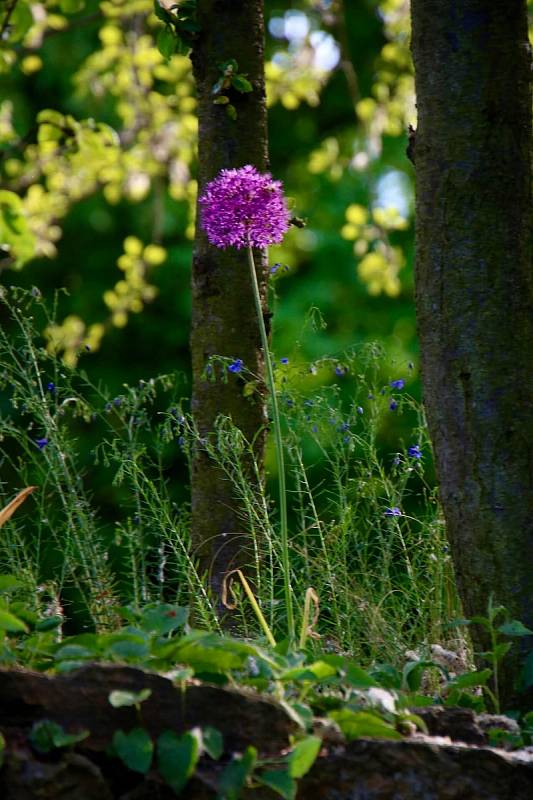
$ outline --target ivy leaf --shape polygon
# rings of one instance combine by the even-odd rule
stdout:
[[[202,728],[203,745],[204,749],[213,760],[218,760],[221,756],[223,752],[223,738],[221,732],[217,729],[210,726]]]
[[[254,769],[257,758],[257,750],[253,746],[249,746],[242,755],[236,755],[232,761],[224,770],[221,775],[219,782],[219,798],[222,800],[237,800],[248,776]]]
[[[118,690],[112,691],[109,695],[109,703],[115,708],[134,706],[138,706],[143,702],[150,697],[152,693],[152,689],[145,689],[138,692],[133,692]]]
[[[272,770],[256,776],[258,782],[272,789],[277,794],[286,800],[292,800],[296,797],[297,783],[287,770]]]
[[[154,746],[150,736],[146,730],[138,727],[133,729],[127,733],[121,730],[115,731],[112,742],[115,751],[117,755],[128,768],[133,771],[145,774],[149,771],[152,761]]]
[[[319,752],[322,745],[322,740],[316,736],[309,736],[296,744],[292,751],[289,755],[287,760],[288,766],[288,772],[291,778],[301,778],[310,770]]]
[[[68,734],[58,723],[46,719],[35,722],[29,735],[29,739],[33,747],[38,751],[42,753],[47,753],[54,749],[71,746],[87,738],[90,735],[88,730],[83,730],[77,733]]]
[[[0,608],[0,630],[15,633],[28,632],[28,628],[24,622],[13,614],[6,610]]]
[[[373,737],[393,739],[402,739],[400,733],[391,725],[377,715],[370,712],[361,711],[357,712],[347,708],[330,712],[329,716],[338,724],[342,732],[349,741],[361,737]]]
[[[487,682],[492,673],[492,670],[487,668],[483,670],[469,672],[458,676],[451,681],[448,685],[450,688],[461,689],[484,686]]]
[[[517,620],[512,620],[512,621],[505,623],[498,627],[498,631],[503,634],[508,636],[515,637],[522,637],[526,636],[533,635],[533,630],[527,627]]]
[[[168,25],[159,31],[156,41],[157,47],[162,56],[168,61],[176,51],[177,45],[177,40],[175,35]]]
[[[231,81],[232,86],[240,93],[248,93],[253,91],[253,87],[250,81],[242,75],[237,74],[232,76]]]
[[[173,731],[166,731],[159,736],[157,744],[158,765],[159,771],[166,782],[176,793],[180,792],[194,772],[202,750],[202,734],[200,728],[195,728],[179,737]]]
[[[161,635],[171,632],[184,626],[187,622],[189,611],[187,607],[180,606],[162,603],[154,607],[145,609],[142,618],[141,625],[144,630]]]

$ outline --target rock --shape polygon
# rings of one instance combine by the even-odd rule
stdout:
[[[47,760],[36,757],[29,749],[19,749],[9,753],[4,766],[0,773],[0,797],[4,800],[113,800],[113,796],[101,773],[100,769],[87,758],[75,753],[62,754],[57,760]]]

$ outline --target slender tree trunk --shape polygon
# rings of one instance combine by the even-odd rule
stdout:
[[[412,40],[419,119],[414,150],[416,178],[416,297],[419,335],[421,340],[424,401],[434,447],[442,501],[461,599],[467,616],[485,613],[490,594],[528,627],[533,627],[533,290],[531,266],[531,63],[527,32],[526,0],[412,0]],[[506,702],[512,697],[512,679],[517,677],[518,661],[507,665]],[[472,630],[475,647],[482,648],[488,644],[477,625]]]
[[[192,411],[201,434],[206,435],[213,430],[215,419],[221,414],[229,416],[250,442],[266,422],[263,361],[246,250],[222,250],[209,245],[198,220],[193,261],[191,346],[193,375]],[[192,57],[198,97],[199,134],[199,191],[224,168],[234,168],[250,164],[265,172],[267,166],[267,136],[264,79],[264,17],[262,0],[198,0],[198,19],[201,29]],[[243,523],[231,484],[204,453],[196,452],[193,462],[192,489],[192,528],[193,544],[202,570],[209,572],[211,589],[220,598],[223,575],[233,567],[244,566],[249,554],[249,531],[243,530]],[[253,92],[242,94],[229,89],[229,95],[238,117],[231,120],[224,105],[213,104],[213,86],[221,76],[218,64],[235,58],[240,73],[246,74],[253,87]],[[228,382],[204,380],[206,361],[212,354],[242,359],[245,368],[259,377],[258,391],[250,398],[243,395],[244,380],[237,374],[228,374]],[[266,309],[266,284],[268,272],[264,253],[256,253],[259,286]],[[264,439],[264,433],[255,439],[256,457],[262,463]]]

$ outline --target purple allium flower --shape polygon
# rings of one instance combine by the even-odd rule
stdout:
[[[421,450],[419,445],[413,445],[408,448],[408,455],[417,459],[421,459],[422,455]]]
[[[405,380],[402,378],[398,379],[397,379],[390,382],[390,386],[393,390],[394,389],[400,390],[404,388],[405,384]]]
[[[402,514],[401,510],[397,507],[390,507],[392,508],[387,508],[384,513],[385,516],[390,517],[398,517],[402,516]]]
[[[286,357],[284,357],[280,359],[280,363],[283,365],[287,365],[289,363],[289,359]]]
[[[389,408],[391,411],[395,411],[398,407],[398,405],[397,401],[393,400],[392,400],[389,406]]]
[[[35,441],[35,442],[41,451],[42,450],[49,444],[49,442],[48,438],[44,437],[36,440]]]
[[[238,169],[222,170],[218,176],[206,186],[203,195],[198,199],[202,210],[202,224],[212,245],[221,248],[232,246],[239,249],[250,245],[259,248],[265,248],[272,244],[281,242],[289,226],[289,213],[287,209],[280,182],[273,179],[270,173],[261,174],[251,164]]]
[[[236,359],[230,364],[229,364],[227,368],[229,372],[234,373],[239,373],[242,371],[243,367],[243,363],[242,359]]]

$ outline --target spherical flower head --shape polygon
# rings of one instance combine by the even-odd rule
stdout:
[[[250,246],[263,249],[272,244],[281,242],[289,226],[289,216],[280,182],[273,179],[270,173],[260,174],[251,164],[238,169],[222,170],[218,176],[206,186],[203,194],[199,199],[201,210],[201,220],[209,241],[213,245],[220,248],[232,247],[239,248]]]

